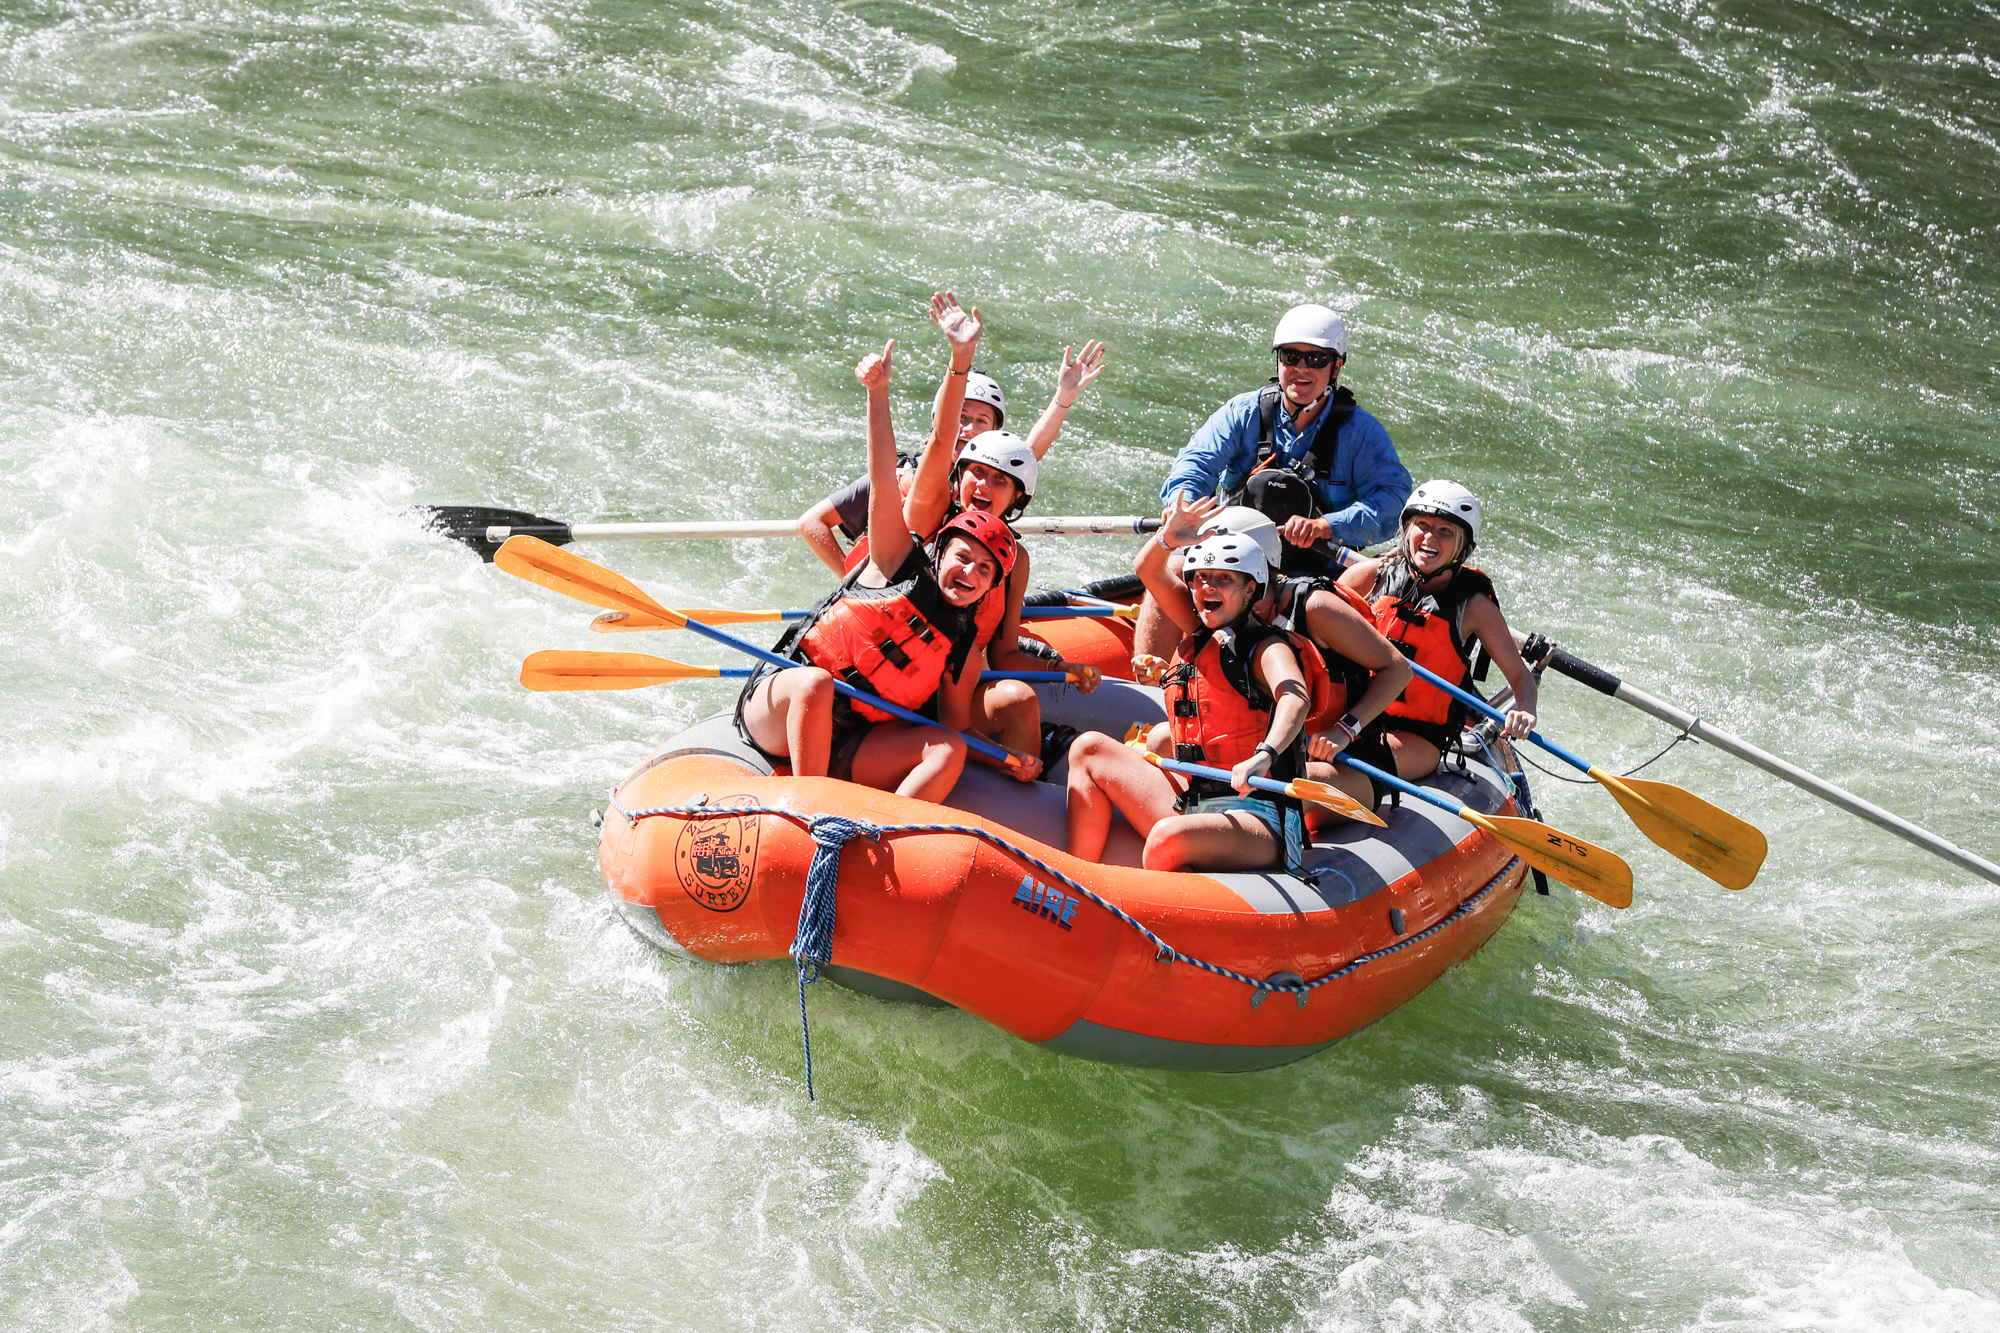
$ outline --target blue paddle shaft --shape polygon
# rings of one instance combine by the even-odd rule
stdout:
[[[1067,673],[1055,671],[982,671],[980,678],[983,683],[998,680],[1019,680],[1031,683],[1066,683],[1069,679]],[[725,678],[746,678],[752,675],[755,669],[740,667],[718,668],[719,675]]]
[[[685,628],[717,642],[730,646],[752,657],[786,669],[803,665],[710,625],[690,619],[685,622]],[[955,731],[940,722],[876,697],[835,677],[833,684],[840,694],[883,711],[900,720],[916,725],[937,727],[947,731]],[[961,733],[969,748],[1005,764],[1014,758],[1009,751],[982,738]]]
[[[1093,605],[1077,606],[1023,607],[1021,614],[1024,620],[1050,619],[1078,617],[1089,618],[1107,618],[1115,616],[1119,608],[1114,604],[1107,602],[1099,602]],[[807,609],[784,610],[778,614],[785,620],[800,620],[811,614]]]
[[[1464,808],[1463,803],[1455,799],[1408,782],[1367,763],[1351,758],[1344,753],[1337,753],[1336,758],[1339,762],[1360,773],[1403,793],[1437,806],[1455,814],[1461,813]]]
[[[1230,770],[1162,758],[1157,760],[1161,767],[1174,772],[1228,782],[1231,776]],[[1252,777],[1249,784],[1254,788],[1285,794],[1288,784],[1267,778]]]
[[[1449,694],[1489,719],[1505,724],[1507,716],[1476,695],[1457,686],[1412,660],[1410,664],[1416,675]],[[1582,771],[1588,772],[1592,765],[1548,740],[1532,730],[1528,738],[1540,747]]]

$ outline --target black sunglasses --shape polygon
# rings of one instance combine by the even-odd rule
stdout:
[[[1328,350],[1314,350],[1308,351],[1287,347],[1278,347],[1273,350],[1278,361],[1288,367],[1296,367],[1302,365],[1309,369],[1323,369],[1339,358],[1335,352]]]

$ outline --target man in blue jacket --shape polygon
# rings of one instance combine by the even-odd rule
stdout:
[[[1272,342],[1277,374],[1269,385],[1234,396],[1212,414],[1177,456],[1160,494],[1163,503],[1179,492],[1193,500],[1220,493],[1225,503],[1259,509],[1278,523],[1285,546],[1280,568],[1286,573],[1321,573],[1333,566],[1334,543],[1358,547],[1391,538],[1413,483],[1383,426],[1337,383],[1348,348],[1343,320],[1324,305],[1308,304],[1291,308],[1278,323]],[[1137,625],[1137,654],[1162,657],[1171,652],[1172,627],[1149,613]]]

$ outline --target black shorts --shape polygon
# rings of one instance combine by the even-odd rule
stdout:
[[[835,726],[830,739],[828,776],[843,781],[852,781],[852,766],[861,743],[874,724],[860,718],[849,709],[836,708]],[[733,718],[738,737],[773,768],[791,766],[789,757],[775,755],[761,747],[750,734],[743,716],[744,707],[755,690],[767,676],[781,669],[767,663],[747,683],[739,698]],[[843,698],[836,703],[845,704]]]
[[[1394,755],[1387,743],[1382,719],[1378,718],[1364,727],[1361,733],[1341,751],[1354,759],[1378,768],[1392,776],[1397,774]],[[1380,779],[1370,777],[1374,798],[1374,805],[1378,806],[1395,790]]]

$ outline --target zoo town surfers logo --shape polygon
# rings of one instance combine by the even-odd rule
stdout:
[[[674,866],[681,885],[689,897],[702,906],[716,912],[732,912],[747,900],[754,876],[760,829],[759,819],[755,814],[690,820],[683,828],[675,848]]]

